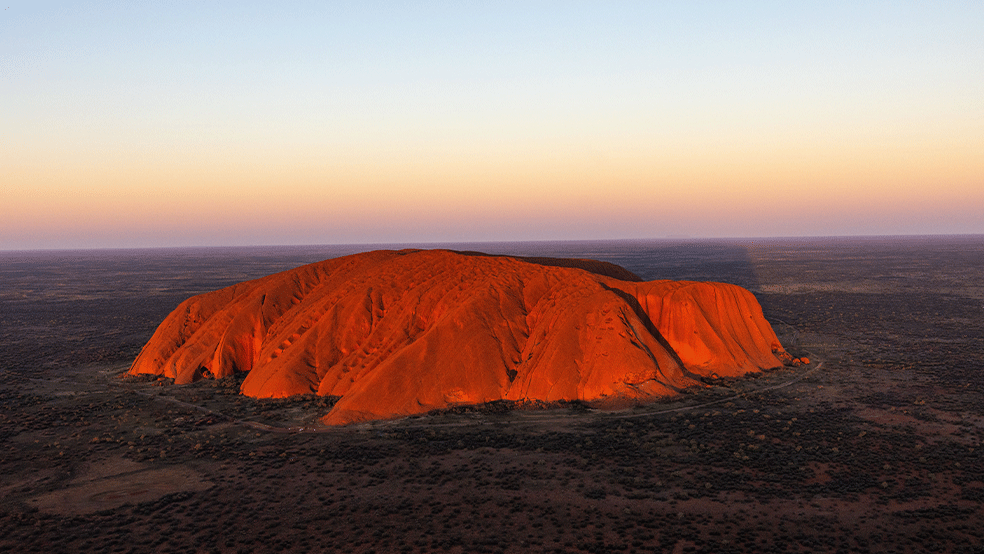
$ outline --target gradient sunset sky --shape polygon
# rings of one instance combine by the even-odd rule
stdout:
[[[735,237],[984,233],[984,2],[664,2],[654,1],[538,2],[56,2],[7,0],[0,17],[0,249],[652,238],[672,236]]]

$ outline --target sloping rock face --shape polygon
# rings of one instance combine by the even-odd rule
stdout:
[[[167,317],[130,367],[130,374],[161,374],[182,383],[248,371],[241,393],[255,397],[280,397],[313,393],[342,397],[323,421],[333,425],[422,413],[432,409],[497,400],[579,400],[609,403],[645,401],[673,394],[698,383],[701,376],[738,376],[791,363],[753,296],[745,289],[729,284],[663,281],[641,282],[632,273],[612,264],[588,260],[525,259],[445,251],[374,251],[320,262],[187,299]]]

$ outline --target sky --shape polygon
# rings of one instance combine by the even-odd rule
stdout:
[[[698,237],[984,234],[984,2],[893,2],[511,1],[482,2],[4,1],[0,19],[0,249],[91,248],[228,245],[336,244]]]

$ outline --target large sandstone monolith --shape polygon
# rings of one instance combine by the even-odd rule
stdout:
[[[241,393],[255,397],[280,397],[313,393],[342,397],[323,421],[333,425],[422,413],[437,408],[499,400],[578,400],[610,404],[644,401],[671,395],[698,383],[701,376],[737,376],[790,363],[753,295],[741,287],[718,283],[661,281],[643,282],[619,266],[590,260],[527,259],[447,251],[404,250],[370,252],[323,261],[193,297],[180,304],[162,323],[131,366],[130,374],[161,374],[181,383],[247,371]]]

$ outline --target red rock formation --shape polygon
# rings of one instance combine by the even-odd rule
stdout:
[[[783,365],[793,359],[784,352],[754,297],[747,290],[729,284],[662,281],[644,282],[616,265],[587,260],[525,259],[443,251],[375,251],[324,261],[190,298],[167,317],[131,366],[130,374],[162,374],[182,383],[248,370],[241,393],[255,397],[280,397],[312,393],[342,396],[325,420],[329,425],[403,416],[450,406],[500,400],[642,401],[673,394],[697,383],[700,376],[735,376]]]

